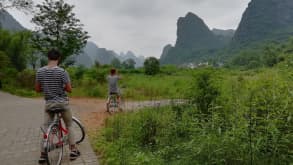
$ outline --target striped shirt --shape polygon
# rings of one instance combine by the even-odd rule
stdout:
[[[43,92],[46,103],[53,103],[57,102],[61,103],[64,102],[68,102],[68,98],[66,93],[64,90],[65,84],[70,83],[70,79],[68,73],[64,69],[57,66],[55,67],[49,68],[46,66],[39,69],[38,70],[36,76],[36,82],[40,84],[42,92]]]

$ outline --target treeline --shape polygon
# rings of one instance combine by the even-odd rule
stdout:
[[[3,70],[9,68],[14,68],[18,71],[22,71],[26,68],[28,63],[33,61],[35,60],[29,60],[32,59],[32,49],[29,43],[30,42],[31,32],[27,31],[19,32],[11,32],[1,29],[0,30],[0,37],[1,35],[0,42],[0,69]]]
[[[15,94],[22,95],[34,95],[33,91],[34,77],[34,71],[26,68],[36,67],[37,56],[34,54],[33,49],[30,43],[31,33],[30,31],[14,32],[10,32],[6,30],[0,29],[0,84],[0,88]]]
[[[269,67],[269,68],[274,66],[281,62],[285,61],[289,62],[292,58],[293,52],[293,38],[290,38],[287,42],[279,43],[277,42],[263,43],[260,45],[255,45],[255,47],[251,47],[248,49],[244,49],[238,52],[229,62],[227,62],[226,66],[230,68],[252,69],[263,67]]]

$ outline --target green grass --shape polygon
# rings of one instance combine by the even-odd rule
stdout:
[[[41,95],[37,93],[33,90],[29,89],[17,88],[9,86],[7,87],[8,86],[4,86],[3,91],[5,91],[11,93],[11,94],[25,97],[40,97]]]
[[[293,136],[292,132],[293,128],[292,112],[293,106],[293,97],[292,93],[293,89],[292,79],[289,78],[291,74],[279,68],[261,69],[244,71],[230,70],[211,70],[214,74],[213,81],[211,81],[220,92],[207,111],[199,110],[196,104],[155,108],[150,108],[137,112],[120,114],[113,116],[107,120],[105,127],[97,136],[94,141],[94,147],[96,151],[102,155],[102,164],[152,164],[156,165],[165,164],[175,165],[180,164],[184,165],[205,164],[251,164],[266,164],[270,165],[279,164],[289,164],[293,162],[293,145],[292,147]],[[201,72],[205,72],[205,69],[194,71],[195,75]],[[193,84],[197,84],[196,79],[190,80]],[[206,91],[203,97],[208,95],[210,91]],[[192,96],[197,96],[196,89]]]
[[[160,74],[153,76],[146,76],[143,71],[139,69],[135,70],[122,70],[120,74],[122,78],[119,82],[119,87],[121,88],[123,97],[132,100],[150,100],[157,99],[180,98],[184,98],[186,91],[188,91],[192,84],[193,75],[195,71],[185,69],[163,68]],[[68,68],[68,69],[73,87],[73,91],[69,96],[86,97],[106,98],[108,88],[106,78],[109,68],[93,68],[89,69],[83,68]],[[32,97],[41,95],[35,93],[33,89],[34,83],[35,71],[27,70],[19,73],[13,72],[7,72],[8,78],[3,80],[3,90],[16,95]]]
[[[124,98],[132,100],[151,100],[156,99],[177,98],[181,98],[185,97],[185,93],[189,90],[192,82],[194,71],[186,69],[169,70],[163,69],[161,73],[157,75],[153,76],[149,76],[144,74],[140,69],[136,70],[122,70],[120,74],[121,78],[119,81],[119,85],[122,94]],[[72,96],[78,96],[93,97],[106,98],[108,88],[107,83],[105,77],[107,76],[109,68],[98,68],[84,69],[80,71],[78,68],[69,68],[68,70],[72,79],[73,87],[74,85]]]
[[[124,86],[123,91],[123,96],[127,98],[133,99],[144,100],[160,99],[167,98],[180,98],[184,97],[184,93],[190,88],[190,84],[192,83],[192,75],[164,75],[162,74],[154,76],[148,76],[141,74],[126,74],[128,75],[123,75],[123,79],[121,81],[121,86]]]

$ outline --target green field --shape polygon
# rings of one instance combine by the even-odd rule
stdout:
[[[102,159],[104,164],[188,164],[192,165],[197,164],[251,164],[289,164],[293,162],[293,145],[292,147],[293,136],[292,132],[293,128],[292,114],[293,110],[293,97],[292,93],[293,87],[291,69],[284,67],[281,63],[280,67],[272,69],[262,69],[243,71],[220,69],[198,69],[191,72],[182,72],[180,77],[184,80],[184,74],[194,78],[184,82],[180,87],[190,90],[181,90],[186,93],[185,97],[191,100],[190,104],[182,105],[178,105],[156,108],[150,108],[137,112],[119,114],[109,118],[103,131],[98,133],[94,145],[97,152],[103,155]],[[168,77],[172,81],[172,75]]]

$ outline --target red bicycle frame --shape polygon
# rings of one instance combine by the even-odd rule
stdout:
[[[64,144],[64,141],[66,145],[67,140],[66,138],[66,142],[63,137],[69,136],[68,135],[68,130],[64,127],[62,126],[62,122],[60,118],[60,116],[58,116],[58,129],[60,132],[60,134],[58,136],[58,143],[56,143],[56,146],[60,146]],[[51,140],[53,139],[48,139],[48,134],[51,133],[47,130],[46,132],[41,126],[42,133],[43,131],[43,136],[44,140],[49,141],[47,140]],[[59,113],[58,115],[60,115]]]

